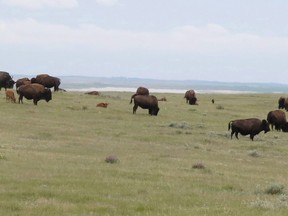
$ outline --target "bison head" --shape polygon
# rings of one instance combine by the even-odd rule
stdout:
[[[15,82],[11,77],[11,79],[7,81],[6,86],[8,88],[13,88],[13,87],[15,83]]]
[[[266,133],[270,131],[269,123],[264,119],[262,121],[262,127],[264,131],[264,133]]]
[[[48,101],[52,100],[52,93],[50,89],[46,88],[45,91],[45,98],[46,102],[50,102]]]
[[[158,113],[160,109],[157,107],[155,108],[150,110],[149,108],[149,114],[152,115],[157,116]]]

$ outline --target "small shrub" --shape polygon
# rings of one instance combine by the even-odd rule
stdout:
[[[1,152],[0,155],[0,160],[6,160],[6,158]]]
[[[194,169],[205,169],[205,167],[203,163],[201,162],[199,162],[195,164],[191,167]]]
[[[284,186],[280,184],[274,184],[270,186],[265,190],[266,195],[267,194],[275,195],[279,194],[283,194]]]
[[[253,150],[249,151],[248,155],[254,157],[259,157],[260,156],[258,152],[256,150]]]
[[[112,155],[110,155],[106,157],[105,160],[106,163],[112,163],[110,164],[117,163],[119,161],[117,157],[118,156]]]
[[[169,124],[169,127],[175,128],[186,129],[190,129],[191,127],[188,123],[184,122],[180,122],[182,123],[173,123]]]

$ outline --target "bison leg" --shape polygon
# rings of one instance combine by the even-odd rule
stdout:
[[[250,134],[250,139],[253,141],[255,135],[254,134]]]
[[[133,107],[133,114],[135,114],[138,107],[139,106],[135,104]]]
[[[238,140],[239,139],[238,136],[238,132],[236,130],[235,136]]]
[[[33,99],[34,106],[35,105],[37,105],[37,101],[38,103],[37,99]]]
[[[18,102],[20,105],[20,100],[23,105],[23,95],[19,95]]]
[[[233,134],[236,132],[232,130],[231,133],[231,140],[233,136]]]

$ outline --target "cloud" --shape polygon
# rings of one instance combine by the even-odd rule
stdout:
[[[10,6],[14,6],[26,8],[31,9],[39,9],[47,7],[62,8],[70,8],[77,7],[78,5],[78,1],[76,0],[1,0],[2,2],[3,3]]]
[[[202,27],[188,26],[184,26],[161,32],[147,32],[111,29],[104,29],[92,24],[84,24],[74,27],[64,25],[39,22],[33,19],[27,19],[25,20],[20,20],[0,21],[0,44],[20,44],[32,46],[47,47],[55,46],[59,47],[68,46],[77,46],[90,47],[99,50],[115,51],[132,50],[188,53],[211,53],[213,54],[223,52],[253,53],[272,52],[287,52],[288,48],[288,38],[282,37],[266,37],[252,34],[242,33],[233,33],[219,25],[211,24]]]
[[[118,1],[119,0],[96,0],[96,3],[100,5],[111,6],[115,5]]]

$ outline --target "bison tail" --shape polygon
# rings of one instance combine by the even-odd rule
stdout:
[[[132,103],[132,99],[134,99],[134,98],[137,94],[138,93],[134,94],[131,96],[130,105]]]
[[[231,126],[231,125],[233,121],[230,121],[228,124],[228,132],[230,130]]]

